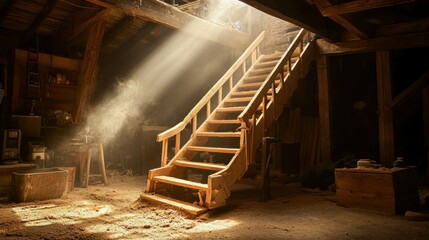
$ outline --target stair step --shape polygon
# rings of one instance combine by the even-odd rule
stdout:
[[[176,160],[174,163],[174,165],[185,167],[201,169],[216,171],[220,171],[225,169],[226,167],[225,165],[221,164],[206,163],[198,162],[194,162],[183,160]]]
[[[231,95],[232,97],[236,97],[237,95],[237,97],[248,96],[253,96],[258,92],[255,90],[251,90],[253,91],[244,91],[232,92]],[[273,92],[272,91],[271,88],[268,92],[269,93]]]
[[[261,68],[259,69],[253,69],[250,73],[250,75],[254,76],[255,75],[260,75],[267,74],[271,73],[271,72],[273,68]]]
[[[236,119],[229,120],[223,119],[221,120],[208,120],[207,122],[210,124],[240,124],[240,121]]]
[[[241,89],[246,88],[259,88],[262,84],[264,82],[257,82],[253,83],[247,83],[241,84],[237,87]]]
[[[268,74],[264,75],[254,76],[246,76],[243,80],[244,83],[262,82],[268,77]]]
[[[213,147],[195,146],[189,146],[185,149],[192,151],[205,152],[224,153],[234,154],[240,149],[234,148],[221,148]]]
[[[208,184],[204,184],[191,181],[183,179],[173,177],[169,176],[156,176],[152,178],[153,181],[166,183],[178,186],[180,186],[195,189],[206,191],[208,190]]]
[[[140,199],[149,201],[158,202],[165,204],[167,204],[194,215],[199,215],[207,211],[208,209],[200,206],[175,199],[170,198],[158,194],[144,193],[140,195]]]
[[[276,60],[278,61],[283,54],[283,52],[279,53],[278,53],[267,55],[262,55],[260,58],[260,62],[276,61]]]
[[[216,111],[221,112],[241,112],[246,108],[243,106],[239,107],[241,106],[237,107],[218,107],[216,110]]]
[[[253,97],[243,97],[239,98],[230,98],[225,100],[226,103],[234,103],[249,102],[251,101]]]
[[[269,61],[258,63],[255,65],[255,69],[266,68],[272,68],[276,65],[278,61],[276,60],[272,61]]]
[[[241,133],[239,132],[197,132],[196,135],[200,137],[240,137],[241,135]]]

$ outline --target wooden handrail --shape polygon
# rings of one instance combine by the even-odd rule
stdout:
[[[194,107],[182,121],[173,127],[161,133],[157,137],[157,141],[160,142],[173,136],[174,136],[183,130],[186,126],[198,113],[212,98],[223,86],[232,76],[260,44],[265,36],[265,31],[260,34],[244,52],[240,57],[231,67],[220,79],[206,94]]]
[[[308,33],[305,29],[301,29],[297,36],[294,40],[289,46],[281,58],[281,59],[276,65],[273,70],[266,79],[245,109],[237,118],[242,122],[247,122],[257,110],[263,101],[269,89],[272,88],[272,85],[279,74],[283,77],[284,67],[283,67],[289,60],[289,71],[292,71],[290,63],[292,55],[295,49],[301,45],[304,37]],[[273,96],[276,94],[273,92]],[[284,80],[282,78],[282,83]]]

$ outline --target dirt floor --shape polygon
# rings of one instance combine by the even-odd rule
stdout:
[[[304,191],[298,183],[285,184],[279,181],[273,183],[273,200],[263,202],[259,200],[257,185],[250,182],[237,184],[226,207],[208,212],[196,218],[164,206],[137,201],[146,183],[146,176],[135,176],[111,174],[108,186],[98,185],[91,185],[87,188],[75,188],[66,198],[29,203],[11,203],[4,200],[0,205],[0,239],[429,239],[429,221],[407,221],[404,216],[381,214],[358,209],[340,207],[335,204],[335,192]]]

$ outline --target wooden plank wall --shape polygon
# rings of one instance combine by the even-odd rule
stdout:
[[[427,156],[426,175],[428,184],[429,182],[429,86],[425,86],[427,87],[424,87],[422,91],[423,91],[422,96],[423,94],[423,110],[424,128],[425,146],[428,152]]]

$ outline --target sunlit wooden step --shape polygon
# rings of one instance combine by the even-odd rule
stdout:
[[[194,162],[183,160],[176,160],[174,163],[174,165],[191,168],[202,169],[216,171],[220,171],[225,169],[226,167],[225,165],[221,164],[206,163],[198,162]]]
[[[185,211],[194,215],[199,215],[207,211],[208,209],[200,206],[175,199],[169,198],[168,197],[157,194],[148,193],[144,193],[140,195],[140,199],[143,200],[156,202],[170,205],[177,208]]]
[[[264,75],[271,73],[271,72],[273,68],[261,68],[259,69],[253,69],[249,74],[252,76],[258,75],[262,75],[266,74]]]
[[[249,102],[251,101],[253,97],[242,97],[240,98],[230,98],[225,100],[225,102],[230,103],[234,103]]]
[[[173,185],[185,187],[195,189],[206,191],[208,190],[208,185],[191,181],[173,177],[169,176],[156,176],[152,178],[153,181],[167,183]]]
[[[272,68],[277,64],[278,60],[273,60],[275,61],[268,61],[255,64],[255,68],[254,66],[255,69],[264,68]]]
[[[234,154],[240,149],[234,148],[221,148],[213,147],[195,146],[189,146],[185,149],[192,151],[203,152],[223,153]]]
[[[231,124],[240,124],[241,122],[239,120],[235,119],[230,120],[224,119],[220,120],[208,120],[207,122],[210,124],[226,124],[224,125]]]
[[[241,135],[241,133],[239,132],[197,132],[196,135],[200,137],[240,137]]]
[[[231,95],[233,97],[239,97],[250,96],[254,96],[257,92],[257,90],[253,90],[249,91],[240,91],[232,92]],[[272,93],[272,89],[271,88],[268,92],[268,93]]]
[[[267,55],[262,55],[260,58],[260,62],[264,62],[273,61],[279,60],[280,58],[283,54],[283,52],[279,53],[278,53]]]
[[[264,74],[266,75],[251,76],[247,76],[243,79],[243,83],[250,83],[257,82],[261,82],[265,81],[265,80],[268,76],[270,74]]]

